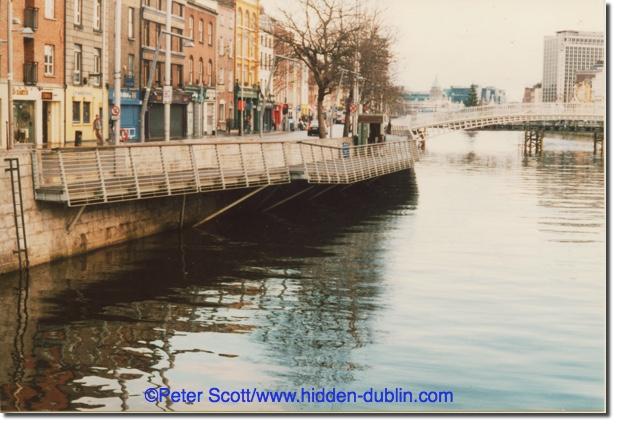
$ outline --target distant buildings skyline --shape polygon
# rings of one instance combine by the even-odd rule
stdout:
[[[601,32],[587,32],[563,30],[552,36],[546,36],[544,40],[544,54],[542,85],[542,102],[568,102],[573,101],[577,72],[591,70],[597,62],[605,60],[605,34]]]

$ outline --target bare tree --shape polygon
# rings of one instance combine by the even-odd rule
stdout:
[[[383,24],[379,13],[367,13],[360,17],[362,24],[357,45],[359,50],[360,64],[360,76],[362,80],[360,94],[360,98],[365,110],[369,112],[388,112],[397,108],[402,89],[395,85],[392,69],[396,59],[392,49],[394,38],[389,32],[387,26]],[[348,136],[350,120],[350,108],[353,97],[353,77],[346,80],[349,87],[349,95],[346,101],[346,108],[344,136]]]
[[[345,6],[344,0],[305,0],[299,2],[297,10],[281,10],[283,17],[276,25],[274,36],[275,42],[280,45],[281,51],[288,51],[291,56],[305,63],[318,89],[317,110],[320,133],[320,138],[325,138],[327,134],[323,105],[326,97],[333,92],[338,84],[342,67],[351,67],[356,48],[356,38],[361,28],[360,21],[356,19],[354,11],[351,7]]]

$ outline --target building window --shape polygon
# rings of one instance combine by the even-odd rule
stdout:
[[[144,38],[144,45],[146,46],[150,46],[150,28],[149,21],[145,20],[144,20],[144,28],[143,32]]]
[[[44,45],[44,75],[49,76],[53,76],[54,72],[54,46],[50,45]]]
[[[101,82],[101,53],[101,49],[97,48],[95,48],[94,57],[94,67],[95,81],[95,85],[100,86]]]
[[[219,54],[220,56],[224,56],[225,52],[224,45],[224,40],[222,36],[220,36],[218,40],[218,48]]]
[[[156,65],[156,73],[155,78],[156,82],[159,86],[163,85],[161,83],[161,74],[162,76],[161,67],[161,63],[158,62]]]
[[[225,84],[224,77],[224,71],[223,67],[220,67],[218,71],[218,83],[219,85],[223,85]]]
[[[73,81],[74,85],[82,85],[82,46],[78,44],[74,44],[74,64]]]
[[[198,40],[200,43],[204,43],[204,23],[203,19],[200,19],[198,27]]]
[[[204,76],[204,65],[203,60],[201,57],[199,60],[199,71],[198,69],[199,84],[203,84],[204,80],[203,78]]]
[[[72,104],[72,122],[75,123],[79,123],[81,118],[81,110],[80,106],[81,106],[79,101],[73,101]]]
[[[89,102],[83,102],[83,117],[82,122],[85,123],[90,123],[91,107],[91,103]]]
[[[211,59],[210,58],[208,62],[207,75],[207,85],[210,87],[214,86],[213,81],[213,64]]]
[[[134,54],[129,54],[128,57],[127,70],[128,76],[133,76],[134,74],[135,58]]]
[[[183,66],[181,65],[177,65],[177,83],[178,87],[182,87],[183,85],[183,78],[184,80],[183,73]]]
[[[189,61],[189,74],[188,72],[189,78],[189,83],[190,85],[194,84],[194,60],[192,56],[190,56]]]
[[[188,23],[189,36],[193,41],[194,37],[194,17],[190,15]]]
[[[94,7],[93,16],[93,29],[97,31],[101,31],[101,4],[102,0],[94,0],[94,4],[93,9]]]
[[[134,8],[130,7],[128,9],[128,27],[127,31],[129,40],[130,39],[134,39]]]
[[[213,45],[213,26],[211,22],[209,22],[207,31],[208,31],[207,37],[208,41],[208,45],[211,46]]]
[[[82,0],[74,0],[74,24],[78,26],[82,26]]]
[[[48,19],[54,19],[55,17],[55,0],[45,0],[45,6],[44,17]]]

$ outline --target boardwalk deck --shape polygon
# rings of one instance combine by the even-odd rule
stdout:
[[[343,147],[334,143],[320,144],[277,142],[167,144],[73,149],[61,149],[33,152],[36,200],[65,203],[70,206],[91,205],[188,194],[287,184],[294,180],[303,180],[313,184],[349,184],[412,167],[415,156],[408,141],[402,140],[376,145],[355,147]]]

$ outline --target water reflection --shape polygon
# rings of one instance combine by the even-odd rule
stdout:
[[[292,207],[273,217],[240,215],[228,217],[202,233],[170,234],[115,247],[31,270],[30,276],[8,276],[1,281],[3,342],[13,338],[13,344],[3,344],[1,359],[12,359],[12,363],[1,366],[2,410],[72,410],[77,409],[150,410],[140,399],[143,389],[157,385],[189,387],[209,382],[223,364],[234,376],[236,366],[247,367],[239,358],[253,357],[252,349],[261,346],[261,361],[273,364],[273,372],[263,378],[273,386],[324,385],[351,382],[354,370],[364,369],[350,358],[350,351],[372,342],[372,313],[379,308],[381,264],[376,260],[387,228],[393,220],[390,212],[415,207],[416,191],[412,176],[407,173],[365,187],[378,202],[368,205],[358,190],[343,191],[299,211]],[[254,387],[257,374],[244,376],[241,369],[236,377],[226,376],[221,383],[239,382]],[[200,366],[191,377],[183,376],[185,368],[195,367],[197,361]],[[335,200],[346,200],[350,208],[338,211]],[[165,403],[157,408],[171,411],[175,407]],[[243,336],[243,341],[234,340],[233,335]]]
[[[0,389],[2,410],[200,411],[205,409],[260,410],[306,409],[334,410],[601,411],[605,405],[605,159],[592,155],[591,142],[548,136],[542,156],[522,156],[522,132],[482,132],[454,133],[432,139],[414,175],[405,173],[350,189],[336,189],[311,202],[292,203],[269,214],[247,213],[260,208],[251,203],[198,232],[170,233],[32,269],[29,275],[0,276]],[[154,385],[200,390],[204,387],[282,389],[333,387],[362,391],[372,387],[454,390],[457,402],[449,406],[371,405],[294,405],[235,406],[146,404],[141,393]]]

